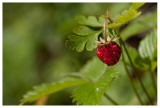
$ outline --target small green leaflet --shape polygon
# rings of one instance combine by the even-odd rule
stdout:
[[[84,26],[80,26],[78,27],[73,29],[73,31],[75,34],[70,35],[68,40],[66,40],[66,44],[65,42],[67,48],[74,50],[76,49],[77,52],[81,52],[83,51],[85,46],[87,47],[85,48],[89,51],[91,51],[97,47],[96,43],[95,45],[95,40],[98,40],[98,35],[103,31],[101,30],[95,31],[88,27]]]
[[[79,24],[84,25],[90,26],[93,27],[103,27],[104,19],[104,18],[99,17],[97,21],[97,18],[94,16],[89,16],[87,19],[85,16],[79,15],[81,16],[76,16],[76,20],[77,20]]]
[[[148,59],[152,60],[155,58],[152,58],[156,56],[154,54],[158,55],[156,54],[157,50],[157,30],[154,30],[146,36],[140,43],[139,50],[138,48],[141,57],[145,59],[146,58],[150,58]]]
[[[117,64],[114,66],[107,67],[107,69],[106,73],[102,74],[104,75],[102,76],[95,82],[88,83],[77,88],[73,91],[73,96],[72,94],[73,100],[73,101],[77,101],[77,104],[90,105],[98,105],[100,104],[102,99],[102,95],[104,94],[111,83],[118,75],[119,70],[119,66],[121,65]]]
[[[146,30],[149,30],[155,28],[157,25],[157,11],[153,12],[152,12],[139,17],[133,21],[122,31],[120,35],[121,35],[121,37],[124,41],[129,38],[133,36]]]
[[[146,3],[132,3],[132,9],[137,9],[141,7],[141,6],[145,4]]]
[[[24,96],[21,102],[21,104],[23,104],[27,102],[34,101],[38,99],[51,94],[62,90],[67,88],[83,84],[87,83],[86,81],[77,79],[78,80],[73,79],[72,80],[68,80],[52,83],[54,84],[45,84],[38,86],[34,87],[34,90],[30,91],[26,94]]]
[[[118,27],[124,24],[137,17],[141,14],[141,12],[137,12],[135,9],[131,9],[129,10],[125,13],[126,14],[121,16],[114,22],[116,23],[112,23],[108,25],[108,28],[117,27]]]

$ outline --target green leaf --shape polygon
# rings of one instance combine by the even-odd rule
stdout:
[[[157,30],[155,30],[150,33],[146,35],[146,36],[140,43],[139,50],[138,48],[141,57],[145,59],[148,58],[151,60],[155,59],[152,57],[155,57],[154,53],[155,53],[156,50],[157,52]]]
[[[72,94],[73,100],[73,101],[77,101],[77,104],[90,105],[99,105],[102,99],[102,96],[106,91],[109,86],[113,80],[114,79],[118,76],[119,68],[120,68],[119,66],[121,65],[117,64],[114,66],[108,66],[107,69],[106,73],[105,73],[94,83],[89,83],[81,86],[77,88],[73,91],[73,96]]]
[[[45,84],[38,86],[34,87],[34,90],[30,91],[26,94],[24,96],[22,100],[21,104],[23,104],[27,102],[34,101],[38,99],[51,94],[62,90],[67,88],[83,84],[87,83],[86,81],[82,80],[77,80],[73,79],[75,80],[71,79],[73,80],[66,80],[58,82],[56,82],[52,84]]]
[[[76,20],[77,20],[79,24],[85,25],[93,27],[103,27],[104,19],[104,18],[99,17],[97,21],[97,18],[94,16],[89,16],[87,19],[85,16],[79,15],[81,16],[76,16]]]
[[[86,65],[80,70],[80,73],[85,77],[91,80],[96,81],[98,79],[99,79],[100,76],[103,75],[103,74],[106,70],[106,66],[107,68],[106,64],[104,64],[101,60],[100,61],[98,57],[94,57],[92,60],[88,61]]]
[[[75,33],[74,35],[70,35],[69,38],[69,40],[66,40],[66,47],[70,49],[75,50],[75,48],[77,52],[81,52],[85,49],[84,48],[86,44],[86,49],[89,51],[91,51],[97,47],[96,43],[95,45],[95,40],[98,40],[98,36],[102,31],[103,30],[96,31],[92,30],[92,29],[85,26],[80,26],[74,29],[73,30],[74,34]]]
[[[121,37],[124,41],[130,37],[135,35],[146,30],[149,30],[155,28],[157,25],[157,11],[151,13],[149,13],[143,16],[141,16],[136,19],[132,22],[122,31],[120,35],[121,35]]]
[[[136,9],[135,10],[139,8],[146,3],[132,3],[132,9]]]
[[[128,11],[123,15],[118,18],[115,22],[116,23],[112,23],[107,26],[109,27],[118,27],[124,24],[137,17],[142,13],[140,12],[135,11],[137,10],[131,9]]]
[[[133,48],[126,45],[127,50],[133,63],[133,65],[137,68],[144,70],[148,68],[148,64],[146,62],[139,54],[137,50]],[[128,54],[124,53],[125,62],[130,65],[131,65],[127,55]],[[122,50],[124,52],[125,52],[123,48]]]
[[[78,106],[79,104],[88,105],[95,105],[99,104],[96,98],[96,93],[95,88],[93,83],[88,83],[90,84],[86,84],[79,87],[75,89],[74,89],[72,97],[73,97],[73,101],[77,101]]]
[[[131,6],[133,4],[129,3],[113,3],[112,6],[108,7],[110,11],[111,15],[112,16],[110,16],[112,20],[115,20],[120,16],[122,15],[120,14],[124,12],[124,10],[128,10]],[[117,8],[118,6],[118,10]]]

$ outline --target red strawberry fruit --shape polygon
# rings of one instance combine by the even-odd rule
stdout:
[[[121,49],[117,43],[112,41],[108,43],[98,47],[97,51],[96,52],[96,53],[100,60],[109,66],[113,66],[114,65],[119,61],[121,54]]]
[[[110,15],[109,14],[109,10],[107,10],[107,17],[105,17],[104,24],[104,28],[103,26],[104,32],[104,38],[103,40],[100,36],[100,41],[95,41],[97,46],[98,44],[99,46],[96,52],[96,53],[100,60],[109,66],[113,66],[114,65],[119,61],[121,54],[121,49],[117,43],[115,41],[119,38],[121,37],[116,37],[116,35],[114,35],[111,39],[108,32],[108,36],[106,38],[106,23],[108,20],[106,19],[108,19]],[[108,23],[107,24],[108,26]]]

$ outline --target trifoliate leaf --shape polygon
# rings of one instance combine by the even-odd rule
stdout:
[[[116,23],[112,23],[107,26],[109,27],[118,27],[124,24],[137,17],[142,13],[140,12],[135,11],[137,10],[131,9],[125,13],[125,15],[119,17],[115,22]]]
[[[74,34],[75,33],[74,35],[70,35],[69,38],[69,40],[66,40],[66,47],[70,49],[75,50],[75,48],[77,52],[81,52],[85,49],[84,48],[86,44],[86,49],[89,51],[91,51],[97,47],[96,43],[95,45],[95,40],[98,40],[98,35],[103,31],[101,30],[95,31],[90,28],[89,28],[85,26],[80,26],[74,29],[73,30]]]
[[[90,79],[91,80],[96,81],[106,70],[106,66],[107,68],[106,64],[104,64],[101,60],[100,61],[98,57],[94,57],[92,60],[88,61],[86,65],[80,70],[80,73],[85,77]]]
[[[59,82],[56,82],[52,84],[42,84],[44,85],[34,87],[34,90],[30,91],[26,94],[24,96],[22,100],[21,104],[23,104],[27,102],[34,101],[38,99],[51,94],[62,90],[67,88],[83,84],[87,83],[86,81],[77,79],[78,80],[73,79],[75,80],[71,79],[73,80],[67,80]]]
[[[157,30],[155,30],[153,31],[146,36],[140,43],[139,50],[138,48],[141,57],[145,59],[148,58],[151,60],[155,59],[152,57],[155,57],[154,53],[157,51]]]
[[[81,16],[76,16],[76,20],[77,20],[79,24],[85,25],[93,27],[103,27],[104,19],[104,18],[99,17],[98,21],[97,18],[94,16],[89,16],[87,19],[85,16],[79,15]]]
[[[113,80],[114,79],[118,76],[119,68],[119,64],[117,64],[114,66],[107,67],[107,69],[106,73],[102,74],[104,75],[102,76],[94,83],[89,83],[81,86],[77,88],[73,91],[73,96],[72,94],[73,100],[73,101],[77,101],[77,104],[90,105],[99,105],[101,103],[102,97],[102,96],[106,91],[109,86]]]
[[[121,35],[120,33],[122,39],[125,40],[131,37],[132,36],[133,36],[146,30],[149,30],[155,28],[157,25],[157,11],[154,12],[150,13],[149,13],[143,16],[141,16],[136,19],[129,24],[121,33]]]
[[[132,3],[132,9],[137,9],[141,7],[141,6],[145,4],[146,3]]]

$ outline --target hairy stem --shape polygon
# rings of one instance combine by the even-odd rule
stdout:
[[[108,27],[108,21],[107,20],[109,19],[110,15],[108,8],[107,11],[106,15],[107,13],[107,15],[104,21],[104,28],[103,26],[104,32],[104,38],[105,42],[107,42],[106,31],[106,24]]]
[[[153,87],[155,92],[156,97],[157,99],[157,90],[156,81],[154,73],[154,70],[151,69],[152,65],[150,62],[150,64],[149,71],[148,71],[151,77]]]
[[[116,102],[110,97],[105,93],[104,92],[104,96],[111,102],[113,103],[111,104],[118,105],[118,103]]]
[[[134,92],[135,92],[136,96],[138,99],[140,103],[140,104],[144,105],[137,91],[137,90],[134,85],[132,78],[129,73],[129,71],[126,65],[124,58],[123,51],[122,53],[122,58],[125,69],[130,82],[130,83],[132,87]],[[122,45],[121,46],[122,48]]]
[[[104,31],[104,39],[106,43],[107,41],[106,32],[106,28],[107,16],[104,21],[104,29],[103,27]],[[108,24],[108,23],[107,22],[107,24]]]
[[[153,72],[151,68],[152,64],[150,63],[149,71],[148,71],[151,77],[152,83],[152,85],[154,89],[156,97],[157,97],[157,88],[155,80],[154,71]]]
[[[122,44],[127,55],[131,65],[133,68],[133,70],[134,68],[138,79],[138,81],[139,81],[141,86],[149,101],[153,106],[153,104],[152,99],[150,97],[145,88],[139,75],[136,70],[135,66],[134,66],[129,54],[124,43],[122,39],[120,38],[120,43]],[[120,29],[116,29],[117,35],[120,37],[119,30]],[[108,19],[112,22],[113,22],[109,17]],[[126,69],[128,70],[127,67]],[[128,73],[129,73],[129,72],[128,71]],[[129,76],[130,76],[130,75],[129,74]],[[132,79],[131,78],[131,80],[132,80]]]
[[[150,103],[150,104],[154,105],[153,104],[152,100],[147,92],[147,90],[146,90],[142,81],[139,75],[136,70],[135,66],[134,66],[130,56],[123,41],[120,37],[120,42],[121,42],[127,55],[131,65],[135,71],[136,75],[141,86],[148,99]]]
[[[154,72],[149,71],[149,73],[151,77],[152,83],[155,93],[155,94],[157,98],[157,87],[155,81]]]

